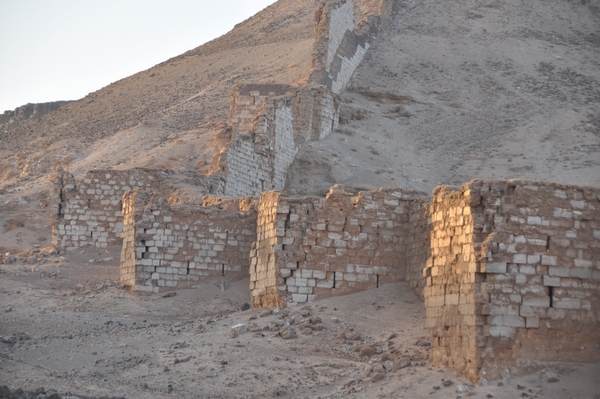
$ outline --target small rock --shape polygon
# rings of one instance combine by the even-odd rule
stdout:
[[[250,309],[251,307],[252,306],[248,303],[244,303],[241,307],[240,310],[242,311],[246,311]]]
[[[6,313],[12,312],[13,310],[13,308],[9,306],[9,308],[8,306],[5,310]]]
[[[360,356],[366,356],[368,357],[374,355],[376,352],[375,348],[373,346],[369,345],[362,345],[364,346],[359,346],[354,350],[358,349],[357,351],[359,352]]]
[[[271,315],[271,311],[267,309],[268,310],[265,310],[261,312],[260,312],[258,316],[262,318],[262,317],[266,317]]]
[[[560,379],[556,373],[549,371],[551,372],[547,372],[545,375],[546,382],[551,383],[555,383],[560,381]]]
[[[464,384],[460,384],[462,385],[457,385],[456,389],[456,393],[464,393],[468,392],[468,386]]]
[[[284,339],[295,339],[297,336],[296,332],[293,329],[289,328],[284,330],[281,332],[281,337]]]
[[[161,298],[167,298],[174,297],[178,294],[174,291],[170,292],[169,292],[161,296]]]
[[[357,332],[352,332],[348,334],[346,334],[346,339],[353,341],[357,341],[361,339],[361,334]]]
[[[393,370],[394,364],[394,362],[390,360],[388,360],[383,362],[383,367],[384,365],[385,370],[389,372]]]
[[[278,315],[280,313],[280,309],[276,307],[276,308],[273,309],[271,313],[274,315]]]
[[[246,324],[237,324],[231,327],[232,332],[233,331],[235,331],[238,333],[236,334],[241,334],[245,332],[246,332]]]
[[[331,318],[331,322],[333,323],[337,323],[335,324],[339,323],[339,319],[334,317],[335,318]]]
[[[439,386],[433,386],[433,388],[432,386],[433,390],[439,390],[442,388]]]
[[[304,335],[311,335],[313,332],[313,330],[307,326],[306,327],[301,329],[301,333]]]
[[[370,378],[371,382],[374,383],[378,382],[379,381],[384,379],[385,377],[386,376],[382,373],[378,372],[379,373],[373,373]]]
[[[405,357],[400,357],[395,360],[394,365],[393,371],[396,371],[407,367],[411,364],[411,360],[409,357],[403,356]]]
[[[527,387],[517,384],[517,389],[519,390],[523,390]]]
[[[448,387],[454,384],[455,383],[451,380],[443,380],[443,385],[446,387]]]

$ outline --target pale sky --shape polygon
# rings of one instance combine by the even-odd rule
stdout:
[[[274,0],[0,0],[0,114],[25,104],[64,100],[76,100],[111,83],[146,69],[222,35],[239,23],[276,1]]]

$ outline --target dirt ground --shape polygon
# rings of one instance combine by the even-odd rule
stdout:
[[[134,296],[118,283],[118,248],[103,250],[89,248],[66,255],[51,254],[32,264],[21,261],[0,267],[0,385],[32,391],[41,387],[64,397],[183,398],[445,398],[466,397],[489,398],[600,398],[600,365],[536,364],[534,373],[527,376],[473,386],[446,371],[431,367],[428,361],[429,344],[425,327],[423,303],[403,284],[390,284],[375,290],[317,301],[306,307],[291,307],[276,313],[257,309],[242,310],[250,300],[247,280],[226,283],[223,291],[221,281],[206,282],[197,289],[177,291],[175,295]],[[237,337],[230,336],[232,325],[246,324]],[[558,382],[546,382],[556,373]]]

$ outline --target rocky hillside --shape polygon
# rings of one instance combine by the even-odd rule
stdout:
[[[12,110],[8,110],[1,114],[0,115],[0,137],[8,132],[8,131],[16,128],[22,124],[32,121],[58,109],[63,106],[70,103],[72,101],[57,101],[53,102],[34,104],[30,103]]]
[[[474,178],[518,178],[600,185],[600,3],[591,1],[529,2],[484,0],[438,1],[403,1],[401,12],[372,48],[355,74],[345,95],[340,130],[325,140],[304,148],[293,167],[288,186],[294,193],[325,192],[334,183],[370,188],[392,185],[429,191],[438,184],[461,184]]]

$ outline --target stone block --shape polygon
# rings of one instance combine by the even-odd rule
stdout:
[[[571,268],[570,275],[571,277],[583,279],[591,279],[592,277],[592,270],[588,268],[584,268],[574,267],[576,268]]]
[[[486,263],[485,266],[485,272],[488,273],[506,273],[507,271],[507,263],[503,262],[498,262],[500,263]]]
[[[306,294],[292,294],[292,301],[298,303],[304,303],[308,301],[308,295]]]
[[[581,301],[580,299],[570,298],[562,298],[560,299],[556,299],[555,302],[554,307],[558,308],[559,309],[580,309],[581,307]]]
[[[513,257],[513,263],[527,263],[527,255],[525,254],[514,254]]]
[[[526,328],[539,328],[540,324],[540,319],[536,317],[527,317],[526,320]]]
[[[522,299],[522,304],[526,306],[537,307],[541,307],[548,308],[550,305],[550,297],[548,296],[535,296],[525,295]]]
[[[556,287],[560,287],[561,285],[561,278],[559,277],[554,277],[546,275],[544,276],[543,277],[543,284],[546,286]]]
[[[549,267],[548,273],[550,276],[563,277],[570,277],[570,272],[571,268],[567,267],[551,267],[553,266]]]

